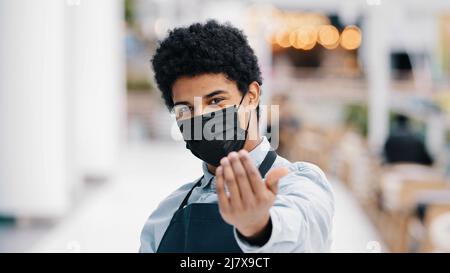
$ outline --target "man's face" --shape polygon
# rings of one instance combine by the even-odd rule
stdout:
[[[172,88],[172,96],[174,104],[174,112],[178,120],[186,119],[195,116],[219,110],[223,108],[239,104],[242,98],[242,94],[237,87],[236,83],[226,78],[224,74],[203,74],[192,77],[181,77],[176,80]],[[249,87],[249,91],[243,101],[241,106],[256,106],[259,101],[259,85]]]

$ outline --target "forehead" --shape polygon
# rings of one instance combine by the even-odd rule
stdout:
[[[227,91],[231,94],[238,91],[236,83],[226,78],[224,74],[204,74],[200,75],[191,77],[185,76],[178,78],[174,83],[172,89],[172,96],[174,103],[181,101],[192,101],[194,97],[201,97],[210,93],[217,90],[222,90]]]

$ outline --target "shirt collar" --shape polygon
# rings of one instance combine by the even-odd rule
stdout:
[[[268,140],[264,135],[261,142],[254,148],[254,149],[249,152],[250,157],[257,168],[262,162],[270,149],[272,149],[270,144]],[[214,178],[215,176],[211,173],[209,171],[205,162],[202,162],[202,167],[204,176],[201,183],[200,188],[204,188],[209,185]]]

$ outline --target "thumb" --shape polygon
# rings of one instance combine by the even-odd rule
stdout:
[[[278,167],[272,169],[267,173],[265,181],[267,187],[275,194],[277,194],[278,188],[278,182],[281,178],[289,173],[289,172],[288,168],[284,167]]]

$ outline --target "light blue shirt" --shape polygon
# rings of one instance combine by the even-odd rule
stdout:
[[[272,223],[272,230],[269,240],[262,246],[251,245],[239,237],[234,228],[234,235],[237,242],[243,252],[250,253],[279,252],[328,252],[331,244],[332,224],[334,212],[334,196],[331,186],[322,170],[315,165],[305,162],[298,162],[292,163],[279,155],[271,168],[284,166],[289,169],[290,173],[279,180],[277,198],[269,211]],[[189,191],[197,181],[183,185],[163,200],[147,220],[142,230],[140,252],[156,252],[164,234],[174,214]],[[200,186],[194,189],[187,203],[217,203],[215,177],[207,169],[207,165],[203,162],[203,178]],[[265,157],[270,147],[268,140],[264,137],[262,142],[249,153],[257,168]]]

